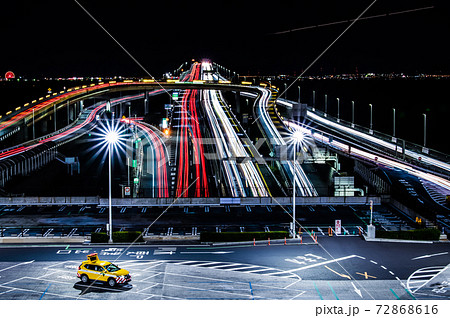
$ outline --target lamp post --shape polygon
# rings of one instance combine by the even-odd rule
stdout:
[[[370,124],[369,133],[372,134],[373,134],[373,117],[372,119],[373,108],[372,104],[369,104],[370,110]]]
[[[295,131],[292,135],[291,137],[293,142],[294,149],[293,154],[293,212],[292,219],[293,217],[292,226],[292,234],[294,239],[296,236],[295,216],[296,212],[296,205],[295,201],[296,197],[295,195],[296,191],[296,159],[297,145],[302,143],[304,136],[302,132],[300,131]]]
[[[397,109],[393,108],[393,132],[392,141],[395,142],[397,141],[396,136],[396,110]]]
[[[109,239],[108,243],[113,243],[112,236],[112,189],[111,191],[112,185],[112,180],[111,161],[113,146],[119,139],[119,137],[118,133],[114,130],[111,130],[106,134],[105,139],[106,140],[108,147],[108,156],[109,178],[109,226],[108,224]]]
[[[33,115],[32,120],[33,118],[32,122],[33,120],[33,141],[35,138],[35,111],[33,107],[32,112],[33,110]]]
[[[354,101],[352,101],[352,122],[351,126],[353,129],[355,125],[354,122],[354,112],[355,110],[354,108],[355,104],[354,106]]]
[[[299,106],[301,103],[301,99],[300,96],[301,98],[300,92],[301,94],[300,87],[299,85],[298,87],[298,93],[299,91],[298,96],[298,102]]]
[[[426,131],[427,117],[425,113],[423,114],[424,118],[424,148],[426,148]]]
[[[327,94],[325,94],[325,106],[324,113],[324,117],[327,117]]]
[[[313,89],[313,111],[315,111],[315,92]]]
[[[341,99],[337,98],[337,122],[340,122],[340,100]]]

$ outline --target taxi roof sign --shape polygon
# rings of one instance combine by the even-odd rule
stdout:
[[[97,253],[94,253],[87,255],[88,260],[91,262],[95,262],[99,260],[98,255]]]

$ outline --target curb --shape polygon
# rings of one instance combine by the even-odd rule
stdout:
[[[430,241],[414,240],[410,240],[394,239],[376,238],[369,238],[365,235],[363,235],[365,241],[370,242],[382,242],[401,243],[415,243],[428,244],[432,244],[440,241]]]

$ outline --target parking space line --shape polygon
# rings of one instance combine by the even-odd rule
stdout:
[[[336,300],[340,300],[339,299],[337,295],[329,282],[327,282],[327,283],[330,288],[336,299]]]
[[[157,273],[148,277],[145,278],[140,281],[145,281],[154,277],[162,274],[164,272],[161,272]]]
[[[252,300],[254,300],[254,296],[252,287],[251,282],[249,282],[249,286],[251,294]]]
[[[21,291],[33,293],[40,293],[42,292],[30,289],[20,288],[16,287],[12,287],[4,286],[6,288],[10,288],[15,291]],[[51,293],[47,292],[47,295],[58,296],[56,297],[67,298],[77,299],[82,296],[73,297],[75,296],[73,296],[56,294],[57,293]],[[23,277],[26,278],[32,278],[30,277]],[[82,298],[85,299],[87,298]]]
[[[319,290],[318,291],[318,287],[317,287],[315,282],[313,282],[315,288],[321,300],[323,300],[323,298]]]
[[[51,285],[51,283],[50,283],[45,290],[39,299],[39,300],[43,300],[42,299],[47,292],[49,288]]]
[[[24,262],[17,264],[11,266],[3,269],[0,269],[0,272],[5,271],[9,269],[14,268],[18,266],[29,264],[33,263],[34,261],[33,259],[32,261]]]
[[[289,299],[292,300],[293,300],[298,297],[304,294],[305,293],[307,292],[305,291],[303,291],[301,292],[295,296]]]
[[[400,300],[400,297],[395,293],[393,289],[390,289],[390,290],[392,293],[397,299],[398,300]]]
[[[156,283],[152,285],[143,289],[142,289],[137,292],[142,292],[143,291],[151,288],[156,286],[160,284],[163,284],[161,283]]]
[[[5,294],[11,292],[15,290],[15,288],[12,288],[8,290],[3,292],[0,292],[0,295]],[[10,287],[6,287],[4,288],[8,288]]]

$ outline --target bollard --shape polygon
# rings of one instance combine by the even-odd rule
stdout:
[[[302,236],[300,236],[300,243],[302,246]]]
[[[270,237],[268,237],[268,244],[270,247]]]
[[[361,227],[358,227],[359,232],[359,236],[361,236]]]
[[[255,238],[253,240],[253,246],[255,246],[256,245]]]
[[[286,236],[284,239],[284,245],[286,245]]]

